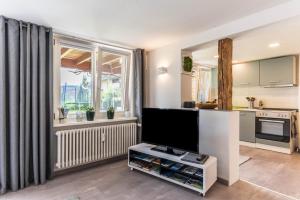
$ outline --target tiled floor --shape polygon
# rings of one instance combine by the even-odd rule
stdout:
[[[129,171],[126,161],[120,161],[112,164],[103,165],[99,167],[76,173],[70,175],[62,176],[48,182],[44,185],[30,187],[18,192],[5,194],[0,199],[11,200],[77,200],[78,198],[82,200],[178,200],[197,200],[201,199],[216,200],[288,200],[289,198],[242,181],[239,181],[231,187],[229,187],[216,183],[206,195],[204,199],[199,194],[153,177],[136,171]],[[246,152],[247,149],[242,150]]]
[[[242,146],[240,146],[240,151],[241,155],[248,156],[252,159],[241,165],[240,170],[240,176],[241,180],[245,180],[281,193],[291,196],[295,198],[300,199],[300,153],[295,153],[290,155],[264,150],[258,149]]]

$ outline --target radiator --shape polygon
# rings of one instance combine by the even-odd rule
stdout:
[[[69,168],[102,160],[118,156],[127,154],[128,150],[128,147],[136,144],[137,137],[136,130],[136,123],[125,123],[127,124],[110,125],[106,126],[96,127],[77,129],[58,131],[56,132],[57,138],[57,160],[56,167],[59,169]]]

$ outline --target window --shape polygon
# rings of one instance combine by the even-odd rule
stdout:
[[[60,57],[61,61],[60,72],[60,106],[68,110],[70,115],[79,111],[84,110],[88,107],[92,105],[92,92],[93,94],[92,85],[92,54],[91,52],[73,48],[66,47],[62,47]]]
[[[75,118],[82,115],[77,114],[85,112],[88,107],[94,107],[96,111],[96,116],[103,117],[110,106],[114,107],[116,112],[121,114],[128,109],[125,102],[128,96],[129,67],[130,65],[131,51],[118,48],[103,46],[99,44],[84,41],[70,40],[63,38],[55,37],[54,54],[54,60],[55,65],[54,72],[54,112],[57,112],[58,108],[62,107],[68,110],[67,118]]]
[[[192,98],[194,101],[201,102],[213,101],[218,98],[217,97],[217,78],[216,80],[217,74],[217,69],[213,67],[203,66],[197,65],[199,66],[194,67],[193,73],[192,86]]]
[[[106,111],[110,106],[114,107],[116,111],[124,111],[124,95],[125,79],[124,75],[126,74],[126,68],[128,61],[128,56],[120,54],[110,52],[106,51],[102,51],[101,76],[101,88],[100,95],[101,93],[100,107],[100,111]]]

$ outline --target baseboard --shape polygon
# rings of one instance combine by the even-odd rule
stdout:
[[[101,166],[107,164],[112,163],[118,161],[124,160],[128,158],[128,155],[127,154],[120,156],[111,158],[104,160],[91,163],[74,167],[61,170],[54,171],[52,178],[59,176],[65,175],[76,172],[82,171],[87,169]]]
[[[229,186],[229,181],[222,178],[217,177],[217,182],[227,186]]]
[[[243,146],[251,147],[255,148],[256,147],[256,143],[247,142],[243,141],[239,141],[239,144]]]
[[[264,144],[256,143],[256,148],[260,148],[261,149],[273,151],[281,153],[290,154],[292,153],[291,150],[286,148],[273,146]]]
[[[253,143],[241,141],[239,143],[240,145],[249,147],[262,149],[267,150],[278,152],[280,153],[291,154],[292,152],[291,150],[287,148],[274,146],[265,144],[257,143]]]

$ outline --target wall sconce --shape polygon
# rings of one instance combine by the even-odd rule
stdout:
[[[166,67],[159,67],[158,70],[158,74],[164,74],[168,73],[168,68]]]

